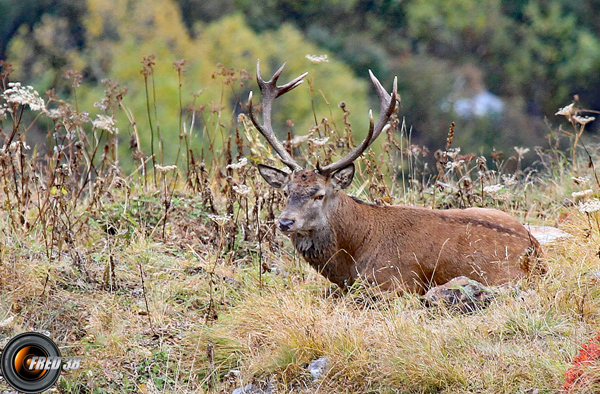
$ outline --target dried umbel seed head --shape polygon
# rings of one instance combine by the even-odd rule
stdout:
[[[520,158],[530,151],[530,149],[529,148],[521,147],[517,147],[515,146],[514,148],[519,158]]]
[[[591,122],[595,120],[595,117],[587,116],[574,116],[572,117],[574,121],[582,125],[586,125],[586,124]]]
[[[487,171],[487,159],[483,156],[479,156],[476,161],[477,167],[478,165],[479,170],[483,171]]]
[[[327,55],[312,55],[308,54],[304,57],[306,58],[310,61],[315,64],[319,64],[325,62],[329,62],[328,57]]]
[[[559,109],[557,113],[554,114],[557,115],[561,115],[566,117],[570,121],[573,115],[574,115],[578,112],[577,111],[574,107],[574,103],[572,103],[560,109]]]
[[[29,106],[34,111],[45,111],[46,109],[45,103],[37,91],[36,92],[32,86],[23,86],[18,82],[8,82],[8,88],[2,93],[1,97],[9,103],[25,106]]]
[[[497,152],[493,152],[490,154],[492,158],[492,160],[497,161],[501,161],[504,154],[504,152],[503,151],[499,151]]]
[[[186,61],[185,59],[181,59],[181,60],[173,62],[173,64],[178,73],[181,73],[185,71],[184,67],[186,63]]]
[[[466,189],[471,189],[473,185],[473,182],[470,176],[463,176],[459,181],[459,186],[463,189],[468,190]]]
[[[157,171],[162,174],[166,173],[170,171],[178,169],[176,165],[164,166],[158,165],[155,166]]]
[[[132,153],[132,158],[135,160],[140,160],[144,158],[144,153],[138,150],[137,150]]]
[[[143,66],[141,73],[146,77],[151,74],[153,73],[153,68],[155,64],[155,60],[156,56],[153,54],[143,58],[142,62]]]
[[[68,80],[72,80],[72,88],[76,88],[80,86],[83,78],[82,74],[78,71],[74,70],[68,70],[63,74],[64,78]]]
[[[71,171],[69,166],[66,164],[62,164],[55,170],[55,174],[58,175],[67,176],[71,175]]]

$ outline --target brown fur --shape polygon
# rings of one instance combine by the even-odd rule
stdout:
[[[536,264],[542,248],[521,223],[500,210],[479,208],[440,210],[403,206],[375,206],[358,201],[337,188],[331,177],[326,178],[312,170],[300,170],[287,177],[284,187],[289,196],[288,203],[280,217],[304,223],[289,232],[292,242],[309,264],[331,281],[342,287],[347,287],[359,278],[384,290],[407,291],[422,294],[429,288],[449,281],[458,276],[463,276],[491,285],[501,284],[522,277],[543,266]],[[316,189],[325,193],[321,205],[311,200]]]

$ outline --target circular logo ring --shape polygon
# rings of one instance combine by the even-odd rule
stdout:
[[[0,360],[0,367],[3,376],[7,383],[16,390],[26,394],[36,394],[47,390],[53,386],[59,377],[62,369],[61,354],[57,345],[48,337],[39,333],[31,332],[27,332],[16,336],[10,340],[3,350]]]

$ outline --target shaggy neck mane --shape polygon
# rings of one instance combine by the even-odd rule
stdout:
[[[326,263],[332,256],[334,252],[335,236],[331,228],[321,228],[323,229],[314,230],[309,233],[297,233],[292,235],[291,239],[295,247],[310,264],[314,266],[320,266]]]

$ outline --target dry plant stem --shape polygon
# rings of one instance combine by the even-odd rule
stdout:
[[[133,129],[135,139],[137,148],[141,152],[140,148],[141,144],[138,130],[136,122],[132,112],[122,102],[122,100],[118,100],[119,106],[123,111],[126,115],[129,122]],[[145,190],[147,189],[146,166],[147,162],[152,159],[153,156],[149,157],[145,162],[142,154],[139,159],[141,165],[127,178],[130,179],[132,175],[141,169],[142,171],[142,177],[141,182],[144,186]]]
[[[13,141],[15,137],[18,133],[22,119],[22,118],[24,111],[24,107],[22,106],[18,107],[15,103],[13,106],[13,112],[12,114],[11,112],[11,117],[13,121],[13,125],[12,129],[11,134],[8,140],[4,145],[8,147]],[[13,113],[14,113],[18,113],[19,114],[15,117]]]
[[[406,177],[404,157],[403,153],[405,149],[404,144],[407,134],[407,128],[405,119],[403,116],[402,123],[400,130],[400,139],[399,150],[400,164],[402,184],[402,193],[405,197],[408,193],[406,182]]]
[[[179,143],[174,165],[177,167],[179,162],[179,157],[181,153],[182,144],[182,140],[185,140],[186,146],[185,148],[187,153],[189,147],[187,144],[187,140],[185,137],[185,133],[183,123],[183,115],[182,92],[182,72],[181,67],[176,67],[177,71],[178,79],[178,101],[179,105],[178,122],[178,135]],[[178,175],[177,171],[174,171],[171,181],[174,185],[175,180]],[[189,161],[185,163],[189,165]]]
[[[331,121],[330,122],[333,126],[333,130],[335,131],[336,137],[339,141],[340,135],[339,130],[335,121],[334,115],[333,114],[333,110],[329,101],[326,97],[322,90],[319,90],[319,94],[320,93],[322,98],[326,104],[329,109]]]
[[[42,292],[39,297],[41,299],[45,293],[49,279],[49,277],[50,269],[48,269],[47,273],[46,271],[46,276],[44,282],[44,284]]]
[[[578,168],[578,164],[576,160],[577,147],[580,141],[590,160],[590,163],[593,167],[593,162],[590,155],[581,138],[584,132],[586,124],[585,123],[579,124],[579,128],[577,122],[573,116],[569,116],[568,118],[575,132],[573,136],[574,136],[574,140],[572,148],[572,161],[575,172],[577,172]],[[586,110],[578,110],[577,113],[582,112],[599,113],[598,111]],[[594,174],[599,187],[600,185],[600,181],[598,181],[598,177],[594,167]]]
[[[337,106],[343,111],[343,115],[344,131],[344,136],[345,140],[344,147],[344,151],[348,151],[354,147],[354,144],[352,134],[352,127],[349,118],[350,112],[347,108],[346,102],[342,102]]]
[[[169,210],[171,204],[171,200],[172,194],[169,194],[168,186],[166,179],[168,174],[162,174],[162,186],[163,199],[164,211],[162,220],[162,239],[165,240],[165,234],[167,221]]]
[[[148,75],[144,73],[144,81],[146,101],[146,110],[148,117],[149,124],[151,136],[151,152],[153,172],[153,177],[154,185],[156,188],[157,184],[156,164],[154,147],[155,146],[154,141],[154,130],[151,113],[150,108],[150,101],[148,85]]]
[[[318,126],[318,123],[316,111],[314,100],[314,95],[313,82],[315,77],[316,71],[316,67],[313,67],[313,71],[310,80],[306,80],[309,88],[309,95],[310,97],[312,110],[315,124],[315,126]],[[319,135],[320,139],[323,136]]]
[[[203,112],[199,112],[200,116],[201,123],[203,126],[202,138],[207,138],[209,142],[208,150],[213,152],[214,138],[213,133],[209,133],[208,130],[208,126],[210,123],[210,117],[207,119]],[[202,157],[204,154],[204,149],[202,152]]]
[[[600,188],[600,180],[597,173],[594,160],[593,159],[585,144],[581,140],[581,144],[588,157],[589,162],[588,160],[589,165],[592,169],[596,183]]]
[[[129,181],[131,180],[133,176],[137,174],[140,170],[143,172],[145,172],[145,168],[148,162],[153,159],[154,156],[153,155],[146,158],[145,161],[142,158],[142,163],[135,169],[133,170],[131,174],[127,176],[126,180]],[[146,184],[148,183],[144,182],[146,186],[148,185]],[[143,178],[146,178],[144,177],[146,176],[142,175]]]
[[[87,162],[88,165],[84,179],[76,197],[78,200],[87,183],[90,182],[90,189],[90,196],[94,196],[93,183],[89,181],[91,180],[92,169],[98,176],[100,174],[93,163],[99,148],[101,139],[104,134],[104,130],[101,130],[100,137],[96,141],[92,154],[92,155]]]
[[[50,172],[50,177],[47,183],[46,188],[45,198],[33,223],[30,227],[27,233],[29,235],[33,230],[40,219],[46,212],[46,207],[49,203],[52,196],[51,195],[52,187],[55,186],[55,175],[59,166],[61,159],[61,155],[55,161],[54,166]]]
[[[263,272],[262,263],[262,240],[261,233],[260,220],[260,216],[258,215],[256,216],[257,230],[257,236],[259,248],[258,259],[258,265],[259,287],[259,295],[262,290],[263,286],[262,277],[262,270]],[[260,207],[258,211],[259,213],[260,211]]]
[[[224,135],[224,129],[221,125],[221,120],[222,112],[224,111],[219,110],[217,113],[217,119],[215,123],[214,137],[213,142],[211,145],[211,148],[214,148],[214,141],[216,141],[217,136],[219,133],[221,137],[221,141],[224,145],[226,139]],[[225,97],[224,99],[225,91],[224,93],[225,87],[221,85],[221,91],[219,105],[222,109]]]
[[[208,309],[205,316],[205,324],[208,324],[213,313],[216,313],[215,308],[214,291],[214,287],[216,283],[216,275],[215,271],[222,252],[223,252],[224,238],[224,224],[216,223],[219,229],[219,239],[218,248],[214,260],[213,264],[209,272],[209,304]]]
[[[156,87],[155,82],[155,75],[152,69],[151,75],[150,73],[152,85],[152,96],[153,112],[156,126],[158,141],[158,146],[160,158],[160,164],[164,166],[164,140],[162,135],[159,121],[157,113]]]
[[[162,220],[162,239],[164,240],[166,236],[166,225],[168,221],[168,216],[171,209],[176,186],[177,178],[178,173],[176,168],[172,171],[175,173],[174,178],[171,182],[167,184],[167,175],[162,173],[162,177],[163,189],[162,187],[163,196],[164,212]],[[173,187],[169,191],[169,184]]]
[[[591,214],[589,212],[585,212],[588,222],[588,224],[590,229],[589,236],[591,237],[593,233],[592,228],[593,228],[591,220]]]
[[[209,369],[208,375],[205,380],[208,386],[208,391],[211,392],[216,387],[217,379],[217,372],[215,367],[214,356],[214,346],[210,341],[207,345],[207,358]]]
[[[575,171],[576,173],[578,170],[578,165],[576,156],[577,154],[577,147],[580,139],[585,127],[585,125],[581,125],[578,129],[577,127],[574,120],[572,118],[571,122],[575,130],[573,146],[572,147],[572,160]]]
[[[138,263],[138,266],[139,270],[142,289],[142,292],[145,304],[148,321],[149,325],[153,332],[155,332],[155,329],[152,323],[146,291],[145,281],[144,276],[144,272],[141,263]]]
[[[191,120],[189,130],[185,132],[184,137],[185,135],[186,151],[186,159],[187,169],[186,171],[187,177],[188,182],[191,175],[190,169],[193,164],[192,162],[193,158],[191,152],[189,144],[189,140],[192,135],[195,126],[196,116],[196,110],[191,110]],[[194,109],[197,97],[195,94],[194,97],[192,107]],[[184,125],[184,132],[185,130],[185,123]]]

